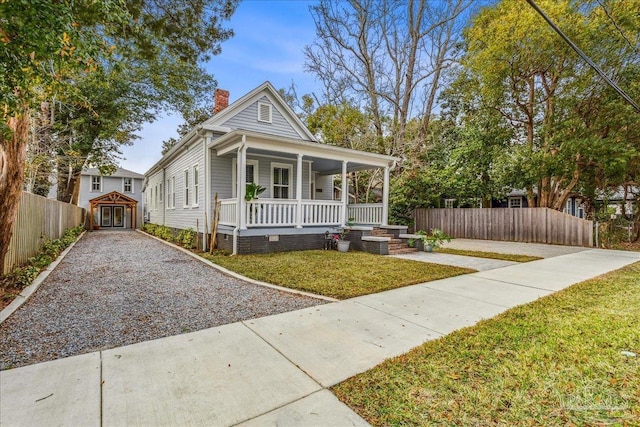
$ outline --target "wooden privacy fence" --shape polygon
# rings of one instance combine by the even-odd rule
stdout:
[[[17,219],[13,227],[13,233],[7,255],[4,261],[3,274],[7,273],[17,266],[27,263],[28,259],[37,253],[42,243],[42,238],[56,239],[62,237],[65,230],[83,224],[85,219],[85,209],[69,204],[49,199],[29,193],[23,192],[21,198]]]
[[[546,208],[455,208],[453,209],[416,209],[413,213],[415,230],[423,230],[427,231],[433,228],[438,228],[450,236],[456,238],[542,243],[577,246],[593,246],[593,222],[575,217],[558,211]]]

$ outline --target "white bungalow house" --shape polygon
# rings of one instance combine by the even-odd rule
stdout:
[[[325,241],[325,232],[334,227],[344,226],[350,218],[358,227],[354,227],[352,237],[369,234],[374,226],[402,231],[403,227],[388,226],[389,173],[397,161],[394,157],[338,147],[318,142],[268,81],[228,106],[228,91],[216,90],[214,115],[190,131],[145,174],[144,192],[147,222],[164,225],[176,229],[192,228],[200,233],[210,229],[215,196],[221,203],[217,240],[218,247],[237,253],[261,253],[288,250],[322,248]],[[346,177],[349,172],[376,168],[383,169],[382,204],[354,204],[349,202]],[[266,189],[257,199],[245,200],[247,183],[255,183]],[[341,200],[334,200],[333,177],[342,174]]]

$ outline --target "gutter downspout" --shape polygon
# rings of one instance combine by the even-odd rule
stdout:
[[[237,255],[238,251],[237,247],[238,245],[238,234],[241,224],[240,215],[241,217],[241,211],[243,207],[242,200],[244,193],[242,187],[242,183],[245,179],[241,179],[246,173],[246,167],[242,166],[246,164],[242,157],[246,155],[246,136],[242,134],[242,143],[238,149],[237,159],[236,161],[237,165],[236,169],[237,189],[236,193],[237,197],[236,225],[233,231],[233,244],[232,255]]]
[[[210,153],[208,147],[210,136],[203,137],[204,172],[203,186],[204,196],[204,218],[208,219],[208,221],[204,221],[204,226],[202,244],[202,250],[207,251],[207,244],[209,229],[212,226],[213,218],[208,218],[208,214],[212,212],[211,205],[210,182],[211,177],[210,166]]]

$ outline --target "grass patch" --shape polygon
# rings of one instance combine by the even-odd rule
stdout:
[[[402,356],[389,360],[373,369],[337,385],[333,390],[336,395],[373,425],[519,425],[571,426],[582,425],[640,425],[640,262],[620,270],[579,284],[551,296],[510,310],[497,317],[423,345]],[[623,351],[634,352],[636,357],[624,355]]]
[[[450,248],[441,248],[443,247],[435,249],[436,252],[450,254],[483,258],[493,259],[517,262],[528,262],[543,259],[542,257],[531,256],[527,255],[507,254],[492,252],[477,251],[456,249]]]
[[[475,272],[470,269],[379,256],[363,252],[340,253],[335,251],[312,250],[267,254],[230,256],[202,254],[205,258],[230,270],[254,279],[290,288],[340,299],[345,299],[429,281]]]

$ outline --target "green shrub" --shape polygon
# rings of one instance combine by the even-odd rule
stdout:
[[[173,241],[173,235],[170,228],[166,226],[162,225],[164,226],[156,226],[156,228],[154,234],[157,237],[170,242]]]
[[[61,238],[52,240],[47,238],[43,238],[43,242],[39,252],[28,260],[28,265],[15,268],[12,272],[7,275],[10,283],[15,286],[26,287],[37,277],[39,273],[53,262],[59,255],[62,251],[75,242],[84,229],[82,225],[76,227],[67,229]]]
[[[186,249],[191,249],[194,247],[195,235],[195,231],[191,228],[185,229],[180,231],[176,239],[177,242],[183,245]]]
[[[8,276],[11,283],[16,285],[20,285],[21,287],[25,287],[29,285],[33,282],[40,272],[40,268],[35,266],[29,265],[28,266],[20,267],[15,268]]]

